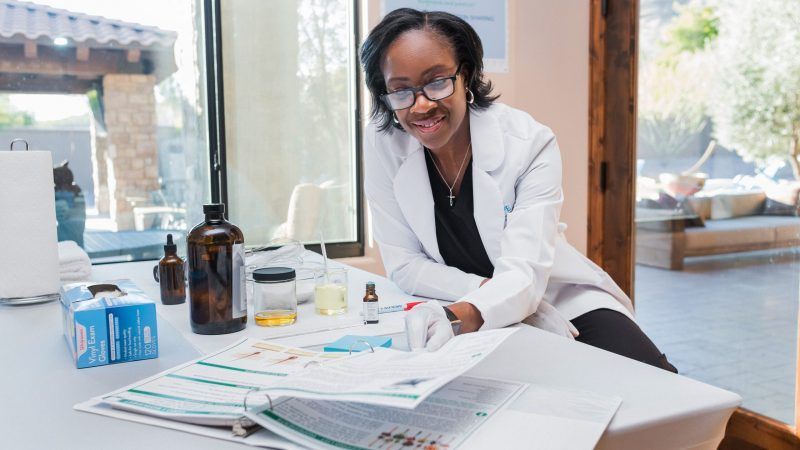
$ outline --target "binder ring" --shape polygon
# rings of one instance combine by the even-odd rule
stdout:
[[[376,353],[373,347],[367,340],[363,339],[359,339],[349,346],[348,351],[348,355],[352,355],[352,350],[353,346],[357,344],[362,342],[368,345],[369,348],[372,353]]]
[[[260,389],[251,389],[245,394],[243,402],[243,407],[246,412],[248,408],[247,401],[249,395],[255,392],[262,392],[262,390]],[[273,405],[271,397],[269,394],[264,393],[265,397],[266,396],[269,403],[269,409],[271,410],[273,409]]]
[[[243,415],[235,421],[232,426],[231,431],[234,436],[245,438],[261,428],[260,425]],[[249,394],[256,392],[261,392],[261,389],[250,389],[245,395],[243,401],[243,412],[246,412],[248,408],[247,401]],[[273,404],[270,395],[265,393],[269,403],[269,409],[273,410]]]
[[[14,150],[14,144],[18,142],[21,142],[25,144],[25,151],[29,151],[29,146],[28,142],[24,139],[18,138],[14,138],[10,143],[9,150],[12,151]]]

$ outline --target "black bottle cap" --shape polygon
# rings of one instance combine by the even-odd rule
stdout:
[[[167,234],[167,240],[166,244],[164,248],[165,253],[176,253],[177,251],[177,245],[173,243],[173,238],[172,234]]]
[[[203,204],[203,210],[204,214],[215,214],[213,213],[221,214],[225,214],[225,203],[215,203],[213,204]]]
[[[254,281],[261,282],[270,282],[289,281],[295,279],[296,274],[294,269],[286,267],[267,267],[254,270],[253,275]]]

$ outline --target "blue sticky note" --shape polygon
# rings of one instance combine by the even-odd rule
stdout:
[[[347,351],[357,352],[369,350],[369,346],[364,341],[368,342],[373,348],[382,347],[390,348],[392,344],[392,340],[390,337],[378,336],[368,336],[346,335],[341,338],[323,347],[325,352],[349,352]]]

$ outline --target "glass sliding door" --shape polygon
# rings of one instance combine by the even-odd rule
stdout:
[[[795,0],[748,1],[744,0],[704,1],[641,0],[639,29],[636,224],[635,300],[639,323],[684,375],[742,394],[745,408],[789,424],[794,424],[800,265],[800,223],[798,197],[800,190],[800,81],[800,11]]]

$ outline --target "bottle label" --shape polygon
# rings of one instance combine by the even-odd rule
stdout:
[[[245,317],[247,313],[246,280],[245,259],[245,249],[243,243],[233,244],[232,253],[232,307],[233,305],[232,318],[238,318]]]
[[[363,314],[365,322],[378,322],[378,301],[373,302],[363,302]]]

